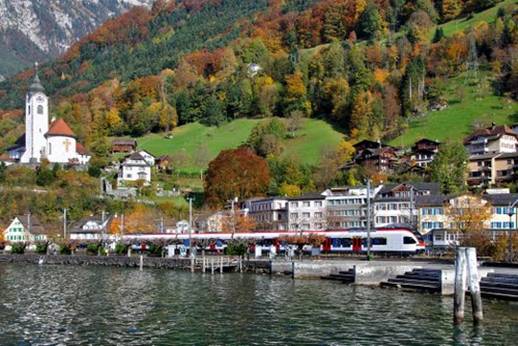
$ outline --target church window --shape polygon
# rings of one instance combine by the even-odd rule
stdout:
[[[44,111],[43,106],[44,105],[38,105],[37,108],[37,114],[38,114],[42,115]]]

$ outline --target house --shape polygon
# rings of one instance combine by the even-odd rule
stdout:
[[[169,171],[172,167],[172,161],[171,157],[167,155],[163,155],[156,159],[155,164],[157,168],[160,172],[164,172]]]
[[[363,228],[367,227],[367,187],[342,187],[340,188],[330,188],[323,192],[326,198],[327,214],[327,222],[328,228],[334,229],[353,228]],[[382,186],[378,186],[371,189],[369,197],[372,203],[377,193],[381,190]]]
[[[518,141],[518,134],[510,128],[506,126],[497,126],[493,124],[491,127],[478,130],[469,136],[464,141],[464,146],[470,155],[483,155],[491,153],[509,153],[516,152]]]
[[[151,167],[155,166],[156,158],[155,156],[148,152],[144,150],[139,150],[137,153],[141,155],[144,159]]]
[[[327,228],[326,199],[322,193],[314,192],[316,193],[307,193],[297,197],[292,197],[288,199],[287,209],[288,221],[288,230],[324,230]]]
[[[44,241],[48,240],[48,235],[46,230],[40,222],[36,216],[30,214],[21,215],[15,216],[7,228],[3,231],[4,239],[5,241],[14,242],[25,242]]]
[[[440,192],[440,187],[438,183],[410,182],[412,183],[387,184],[383,186],[374,199],[374,223],[375,227],[386,227],[392,225],[405,225],[417,230],[417,215],[416,200],[419,196],[438,195]]]
[[[284,197],[270,197],[268,198],[257,198],[246,200],[244,204],[245,207],[248,211],[248,215],[255,221],[257,230],[288,230],[288,220],[287,209],[288,199]]]
[[[79,221],[73,224],[69,232],[70,240],[100,240],[104,239],[106,235],[110,234],[110,227],[112,223],[113,218],[109,216],[102,215],[101,217],[87,217],[83,218]]]
[[[353,160],[356,164],[376,170],[388,171],[393,169],[398,161],[398,156],[397,149],[391,146],[385,145],[380,142],[376,142],[368,140],[364,140],[354,145],[356,152],[355,156]]]
[[[135,152],[124,159],[120,167],[117,180],[119,184],[127,182],[143,181],[148,185],[151,181],[151,169],[152,165],[139,153]]]
[[[137,146],[137,141],[132,139],[128,139],[124,140],[113,140],[112,143],[111,149],[112,153],[132,153],[136,150]]]
[[[434,141],[429,139],[423,138],[415,143],[411,150],[410,157],[410,161],[414,163],[419,167],[427,167],[433,160],[438,152],[440,144],[438,141]]]
[[[196,217],[193,223],[195,228],[196,232],[201,233],[214,233],[223,231],[223,227],[224,219],[228,213],[224,211],[214,212],[209,211],[201,214]],[[187,227],[177,227],[177,233],[187,233],[189,228],[187,223]]]

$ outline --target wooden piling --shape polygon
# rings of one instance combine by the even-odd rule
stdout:
[[[193,258],[191,255],[191,272],[194,272],[195,270],[194,256]]]
[[[139,266],[141,272],[143,269],[143,255],[140,255],[139,262]]]
[[[466,282],[467,275],[466,274],[467,265],[466,264],[466,252],[464,247],[458,247],[456,251],[455,272],[454,297],[454,324],[457,325],[462,323],[464,319],[465,294]]]
[[[202,257],[202,272],[205,273],[206,271],[206,264],[205,259],[206,261],[205,257]]]
[[[223,257],[220,257],[220,274],[223,274]]]
[[[481,295],[480,286],[480,280],[478,272],[477,264],[477,260],[476,249],[472,247],[466,249],[467,266],[468,280],[469,286],[472,305],[473,321],[475,324],[479,324],[483,319],[483,311]]]
[[[242,259],[243,258],[239,257],[239,272],[242,273],[243,271]]]

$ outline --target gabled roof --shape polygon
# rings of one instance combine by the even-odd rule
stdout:
[[[73,224],[71,228],[70,233],[100,233],[108,231],[113,220],[113,216],[106,216],[104,220],[98,217],[85,217],[81,219],[77,222]],[[83,227],[90,222],[100,225],[100,227],[96,229],[84,229]]]
[[[510,193],[512,194],[484,194],[481,198],[487,201],[492,205],[495,206],[508,206],[518,200],[518,194],[514,193]]]
[[[46,234],[45,228],[43,226],[40,222],[37,216],[33,215],[26,214],[24,215],[19,215],[15,216],[22,224],[24,228],[28,231],[30,230],[31,234]]]
[[[49,129],[45,136],[66,136],[75,138],[76,136],[72,130],[65,121],[61,118],[56,120],[51,124]]]
[[[487,128],[478,130],[474,132],[469,136],[464,139],[464,144],[469,144],[469,142],[479,137],[482,137],[490,139],[497,139],[504,135],[509,135],[518,138],[518,134],[511,129],[507,126],[503,125],[494,126]]]
[[[423,138],[415,142],[415,144],[423,143],[427,143],[436,145],[440,145],[440,142],[426,138]]]
[[[438,194],[440,190],[440,186],[438,183],[418,182],[406,182],[404,183],[397,183],[385,184],[379,193],[380,195],[386,194],[392,191],[396,188],[403,185],[412,186],[415,190],[422,191],[430,191],[430,194]]]
[[[124,140],[114,140],[112,141],[112,145],[126,145],[137,146],[137,141],[133,139],[128,139]]]

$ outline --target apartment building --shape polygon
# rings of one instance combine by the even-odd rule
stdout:
[[[269,198],[256,198],[245,201],[245,206],[248,210],[248,214],[256,223],[256,229],[263,230],[288,230],[288,216],[287,211],[288,203],[288,199],[284,197],[271,197]]]
[[[404,225],[413,228],[417,228],[417,218],[418,212],[416,206],[416,198],[421,196],[438,195],[440,190],[438,183],[426,183],[419,182],[415,183],[386,184],[382,187],[374,199],[374,223],[375,227],[385,227],[393,225]]]
[[[321,193],[310,193],[288,199],[287,209],[288,219],[288,230],[324,230],[327,228],[326,197]]]
[[[367,227],[367,200],[368,196],[367,187],[343,187],[339,188],[330,188],[322,193],[326,196],[327,212],[327,216],[328,228],[332,229],[355,228],[363,228]],[[382,186],[373,187],[370,192],[370,198],[372,203],[377,193],[381,190]]]

